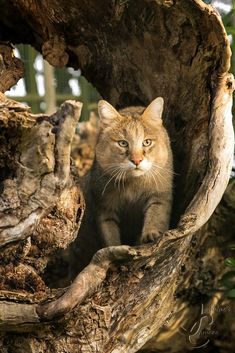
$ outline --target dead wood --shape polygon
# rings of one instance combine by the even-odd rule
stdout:
[[[45,0],[41,2],[24,0],[10,1],[6,9],[0,1],[2,12],[0,23],[1,40],[32,44],[54,66],[72,66],[79,69],[95,85],[103,97],[118,107],[134,104],[146,105],[157,96],[163,96],[165,101],[164,122],[171,136],[176,175],[172,227],[162,238],[161,242],[137,248],[124,247],[103,249],[94,255],[93,260],[76,278],[68,289],[51,291],[45,283],[42,275],[56,248],[67,248],[76,236],[83,211],[83,203],[77,180],[70,165],[70,145],[81,107],[80,103],[68,102],[52,117],[32,116],[26,108],[2,97],[1,123],[3,128],[0,161],[3,206],[1,216],[0,240],[2,245],[1,261],[2,287],[0,307],[2,311],[1,323],[3,348],[13,346],[14,353],[39,351],[44,352],[63,351],[71,353],[80,351],[109,353],[163,350],[179,352],[193,347],[183,336],[179,336],[179,327],[186,327],[189,319],[196,319],[199,306],[203,299],[206,310],[221,303],[222,297],[215,296],[212,292],[224,270],[220,246],[211,243],[210,233],[204,225],[213,213],[228,183],[233,153],[233,139],[231,108],[234,83],[232,75],[228,73],[230,65],[230,47],[219,15],[213,8],[200,0],[144,1],[76,1]],[[28,333],[23,335],[7,334],[7,330]],[[4,62],[0,69],[7,70]],[[12,18],[18,18],[13,24]]]
[[[8,90],[17,83],[20,78],[22,78],[24,74],[24,70],[22,61],[14,56],[13,51],[13,46],[8,43],[0,43],[0,92],[4,92]]]

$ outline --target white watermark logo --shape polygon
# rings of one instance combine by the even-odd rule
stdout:
[[[191,324],[187,330],[184,326],[180,328],[180,332],[186,337],[187,341],[192,347],[192,348],[196,349],[205,347],[210,341],[208,337],[208,336],[217,334],[217,331],[214,331],[209,329],[210,327],[213,323],[213,318],[211,314],[207,313],[204,312],[204,307],[202,303],[201,305],[201,309],[199,317]]]

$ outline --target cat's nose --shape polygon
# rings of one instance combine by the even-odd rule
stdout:
[[[140,164],[143,159],[139,157],[132,157],[131,160],[131,162],[137,166]]]

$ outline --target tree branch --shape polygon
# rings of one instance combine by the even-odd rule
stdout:
[[[60,110],[48,119],[41,116],[34,116],[24,112],[27,117],[27,123],[30,128],[23,131],[19,148],[20,152],[20,156],[17,162],[17,190],[11,190],[16,188],[15,183],[5,183],[3,194],[0,199],[1,210],[0,225],[2,220],[2,224],[0,227],[0,246],[27,238],[34,230],[37,226],[39,222],[50,210],[55,204],[68,182],[70,175],[70,159],[71,145],[77,122],[80,116],[82,103],[73,101],[68,101],[61,106]],[[4,114],[4,119],[10,120],[15,119],[14,111],[12,109],[8,111],[8,115]],[[14,195],[15,195],[14,205],[11,205],[11,200],[6,201],[7,195]],[[16,103],[14,109],[22,109],[20,104]],[[6,107],[4,99],[4,113]]]

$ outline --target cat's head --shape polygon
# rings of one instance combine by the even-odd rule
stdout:
[[[162,124],[162,115],[164,102],[163,98],[158,97],[145,109],[141,107],[132,107],[123,109],[118,112],[114,107],[104,100],[99,101],[98,105],[98,109],[100,120],[100,133],[96,148],[96,159],[104,171],[108,174],[113,175],[114,179],[118,176],[123,178],[136,177],[147,175],[153,175],[162,174],[161,169],[167,166],[170,158],[170,147],[167,133]]]

